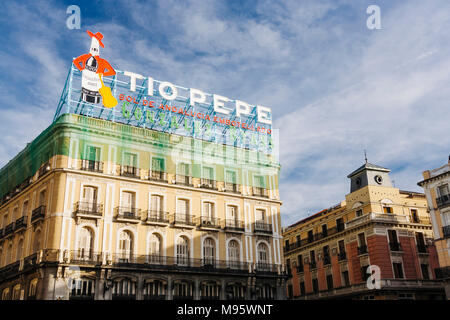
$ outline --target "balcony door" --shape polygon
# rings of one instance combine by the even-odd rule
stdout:
[[[151,207],[152,215],[158,218],[159,219],[163,218],[163,197],[159,195],[152,195],[151,198]]]
[[[176,250],[177,264],[180,265],[184,266],[188,265],[189,253],[189,243],[188,239],[182,236],[178,238],[177,243]]]
[[[258,269],[261,270],[266,270],[268,267],[268,257],[269,251],[267,245],[263,243],[260,243],[257,248],[258,256]]]
[[[445,196],[449,194],[449,189],[448,184],[440,186],[438,188],[438,196],[441,197]]]
[[[96,212],[97,208],[97,197],[98,191],[97,193],[97,188],[92,186],[84,186],[83,189],[82,200],[80,205],[80,209],[84,211],[92,212]]]
[[[80,231],[78,242],[78,247],[77,258],[82,259],[89,259],[92,257],[93,249],[93,239],[94,241],[93,233],[91,229],[87,227],[83,227]]]
[[[159,263],[161,259],[162,253],[162,243],[161,239],[157,234],[153,233],[150,237],[149,248],[149,252],[150,262],[153,263]]]
[[[226,171],[226,190],[235,192],[237,191],[236,184],[237,184],[236,173],[232,171]]]
[[[97,162],[100,161],[100,148],[91,146],[88,146],[87,155],[88,165],[88,169],[91,170],[98,170],[99,168],[95,166]]]
[[[214,220],[214,203],[209,202],[205,202],[204,201],[203,206],[202,223],[209,224],[207,223],[212,224]]]
[[[227,225],[231,227],[238,227],[238,214],[237,207],[235,206],[227,206]]]
[[[130,216],[134,216],[135,200],[135,194],[134,192],[130,192],[124,191],[122,194],[121,205],[123,214],[126,215]]]
[[[131,257],[133,250],[133,239],[131,233],[127,231],[123,231],[120,235],[119,242],[119,258],[121,262],[129,262],[131,261]]]
[[[203,246],[203,251],[204,265],[212,265],[214,264],[215,246],[215,242],[214,240],[210,238],[206,238],[204,241]]]
[[[240,261],[240,252],[239,243],[235,240],[231,240],[228,244],[228,257],[229,261],[228,262],[230,267],[233,268],[238,268]]]
[[[189,222],[189,201],[185,199],[178,199],[177,202],[177,215],[176,220],[183,222]]]
[[[213,168],[207,167],[203,167],[202,170],[202,184],[204,184],[210,187],[212,187],[213,181]]]

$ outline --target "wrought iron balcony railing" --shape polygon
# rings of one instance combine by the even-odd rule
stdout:
[[[198,219],[199,226],[202,228],[209,228],[220,229],[220,220],[217,218],[200,216]]]
[[[193,226],[195,225],[195,222],[193,220],[194,217],[192,215],[184,213],[175,213],[174,216],[174,224],[179,224]]]
[[[13,234],[14,230],[14,223],[11,223],[7,225],[4,229],[4,236],[6,237],[11,234]]]
[[[245,229],[244,222],[240,220],[232,219],[226,219],[225,222],[225,230],[228,231],[238,231],[243,232]]]
[[[211,179],[201,178],[201,180],[200,187],[203,188],[217,190],[217,183],[216,181]]]
[[[272,225],[264,222],[262,222],[256,221],[258,222],[254,222],[254,231],[255,233],[259,233],[272,234]]]
[[[103,173],[103,162],[98,161],[90,160],[83,159],[81,163],[81,170]]]
[[[178,184],[188,186],[193,186],[192,181],[192,177],[190,176],[181,175],[177,174],[176,177],[175,181],[177,185]]]
[[[400,243],[392,242],[390,242],[389,245],[391,251],[402,251],[402,249]]]
[[[124,176],[134,178],[140,178],[140,172],[139,168],[131,166],[123,165],[122,164],[121,171],[121,175]]]
[[[168,217],[169,213],[164,211],[152,210],[147,210],[146,220],[144,220],[148,223],[162,223],[166,224],[169,223],[169,219]]]
[[[441,208],[450,205],[450,195],[448,194],[437,198],[436,199],[437,204],[438,208]]]
[[[367,249],[367,245],[362,245],[358,247],[358,255],[360,255],[368,253]]]
[[[149,173],[149,180],[161,182],[167,182],[167,176],[166,172],[158,171],[151,170]]]
[[[96,216],[101,217],[103,214],[103,204],[101,204],[94,202],[84,201],[80,201],[76,203],[75,208],[75,214],[78,215],[85,215]]]
[[[138,214],[139,210],[137,208],[123,207],[120,206],[115,208],[116,214],[116,219],[121,220],[119,219],[133,220],[137,221],[141,219],[140,218]]]
[[[67,252],[68,254],[63,261],[82,265],[101,265],[102,263],[102,254],[98,252],[94,252],[93,250],[85,249],[78,249],[80,250],[75,250]]]
[[[269,197],[268,192],[268,190],[264,188],[258,187],[253,187],[253,196],[263,197],[267,198]]]
[[[40,168],[38,174],[38,178],[40,178],[45,175],[49,170],[50,172],[51,167],[49,162],[47,162],[43,164]]]
[[[442,228],[443,232],[443,237],[446,238],[450,238],[450,225],[446,226],[445,226]]]
[[[42,205],[36,208],[32,211],[31,219],[31,223],[35,222],[42,219],[42,221],[45,217],[46,211],[46,206],[44,205]]]
[[[15,221],[15,225],[14,230],[17,231],[23,229],[25,229],[27,226],[27,216],[22,216]]]
[[[223,191],[235,193],[240,193],[239,189],[239,185],[234,183],[225,182],[224,186],[225,188],[225,190]]]

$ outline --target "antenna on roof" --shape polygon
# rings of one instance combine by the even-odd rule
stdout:
[[[364,149],[365,163],[367,164],[368,161],[367,156],[366,150]]]

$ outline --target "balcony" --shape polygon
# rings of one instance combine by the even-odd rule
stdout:
[[[446,238],[450,238],[450,225],[446,226],[445,226],[442,228],[443,232],[443,237]]]
[[[123,165],[121,168],[121,175],[126,177],[135,178],[140,178],[140,169],[132,166]]]
[[[195,222],[193,220],[193,216],[189,214],[183,213],[175,213],[173,222],[175,226],[176,225],[187,226],[192,228],[195,226]]]
[[[353,227],[367,223],[372,221],[376,222],[391,223],[397,224],[395,223],[409,223],[409,217],[405,215],[390,214],[378,213],[373,213],[373,212],[355,218],[345,224],[346,229],[347,228]]]
[[[403,251],[402,250],[400,243],[392,242],[390,242],[389,245],[391,251],[395,251],[395,252],[399,251]]]
[[[267,223],[258,221],[253,224],[254,228],[253,226],[254,233],[271,234],[272,234],[272,225]]]
[[[233,219],[226,219],[225,222],[225,231],[236,232],[244,232],[245,228],[244,226],[244,222],[239,220]]]
[[[26,229],[27,225],[27,216],[23,216],[21,217],[15,221],[15,226],[14,231],[18,231]]]
[[[11,223],[9,224],[4,228],[4,232],[3,236],[6,237],[7,237],[12,234],[13,234],[14,230],[14,223]]]
[[[362,245],[358,247],[357,252],[358,250],[358,255],[368,254],[366,253],[368,253],[367,249],[367,245]]]
[[[40,220],[44,220],[46,212],[46,206],[44,205],[42,205],[36,208],[32,211],[31,219],[31,223],[32,223],[36,222]]]
[[[102,263],[102,255],[103,254],[94,252],[91,250],[87,250],[82,249],[78,250],[74,250],[69,252],[69,258],[66,262],[75,264],[84,265],[101,265]]]
[[[436,201],[438,208],[446,207],[446,206],[450,205],[450,195],[448,194],[437,198],[436,197]]]
[[[147,210],[146,219],[145,218],[145,223],[149,224],[158,225],[165,225],[169,224],[168,213],[168,212],[163,211],[151,210]]]
[[[46,174],[46,173],[50,171],[51,167],[50,168],[50,164],[51,163],[47,162],[43,164],[40,168],[38,172],[38,178],[40,178]]]
[[[346,252],[339,252],[338,255],[338,261],[342,261],[347,259],[346,254]]]
[[[199,217],[198,220],[199,227],[202,229],[216,230],[220,229],[220,220],[216,218],[208,217]]]
[[[200,187],[203,188],[215,190],[217,190],[217,181],[210,179],[201,178]]]
[[[259,187],[253,187],[252,189],[253,193],[252,191],[253,196],[268,198],[269,198],[268,191],[267,189]]]
[[[116,214],[116,220],[119,221],[134,223],[138,223],[140,221],[140,217],[138,215],[138,209],[134,208],[124,207],[117,207],[115,208]]]
[[[177,174],[176,176],[175,183],[181,185],[189,186],[193,186],[192,181],[192,177],[190,176],[181,175]]]
[[[93,202],[82,201],[75,203],[75,215],[78,217],[93,218],[97,219],[102,217],[103,213],[103,206],[104,205]]]
[[[152,169],[149,173],[149,180],[158,182],[162,182],[167,183],[167,176],[165,172],[159,171],[153,171]]]
[[[239,187],[239,185],[234,183],[225,182],[224,187],[224,191],[227,192],[236,193],[240,194]]]
[[[103,162],[90,160],[82,160],[81,166],[81,170],[89,171],[94,172],[103,173]]]

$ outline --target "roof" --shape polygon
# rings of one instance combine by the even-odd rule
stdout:
[[[391,170],[388,169],[377,165],[366,162],[366,163],[348,175],[347,178],[350,178],[361,172],[365,170],[370,170],[386,172],[390,172]]]

